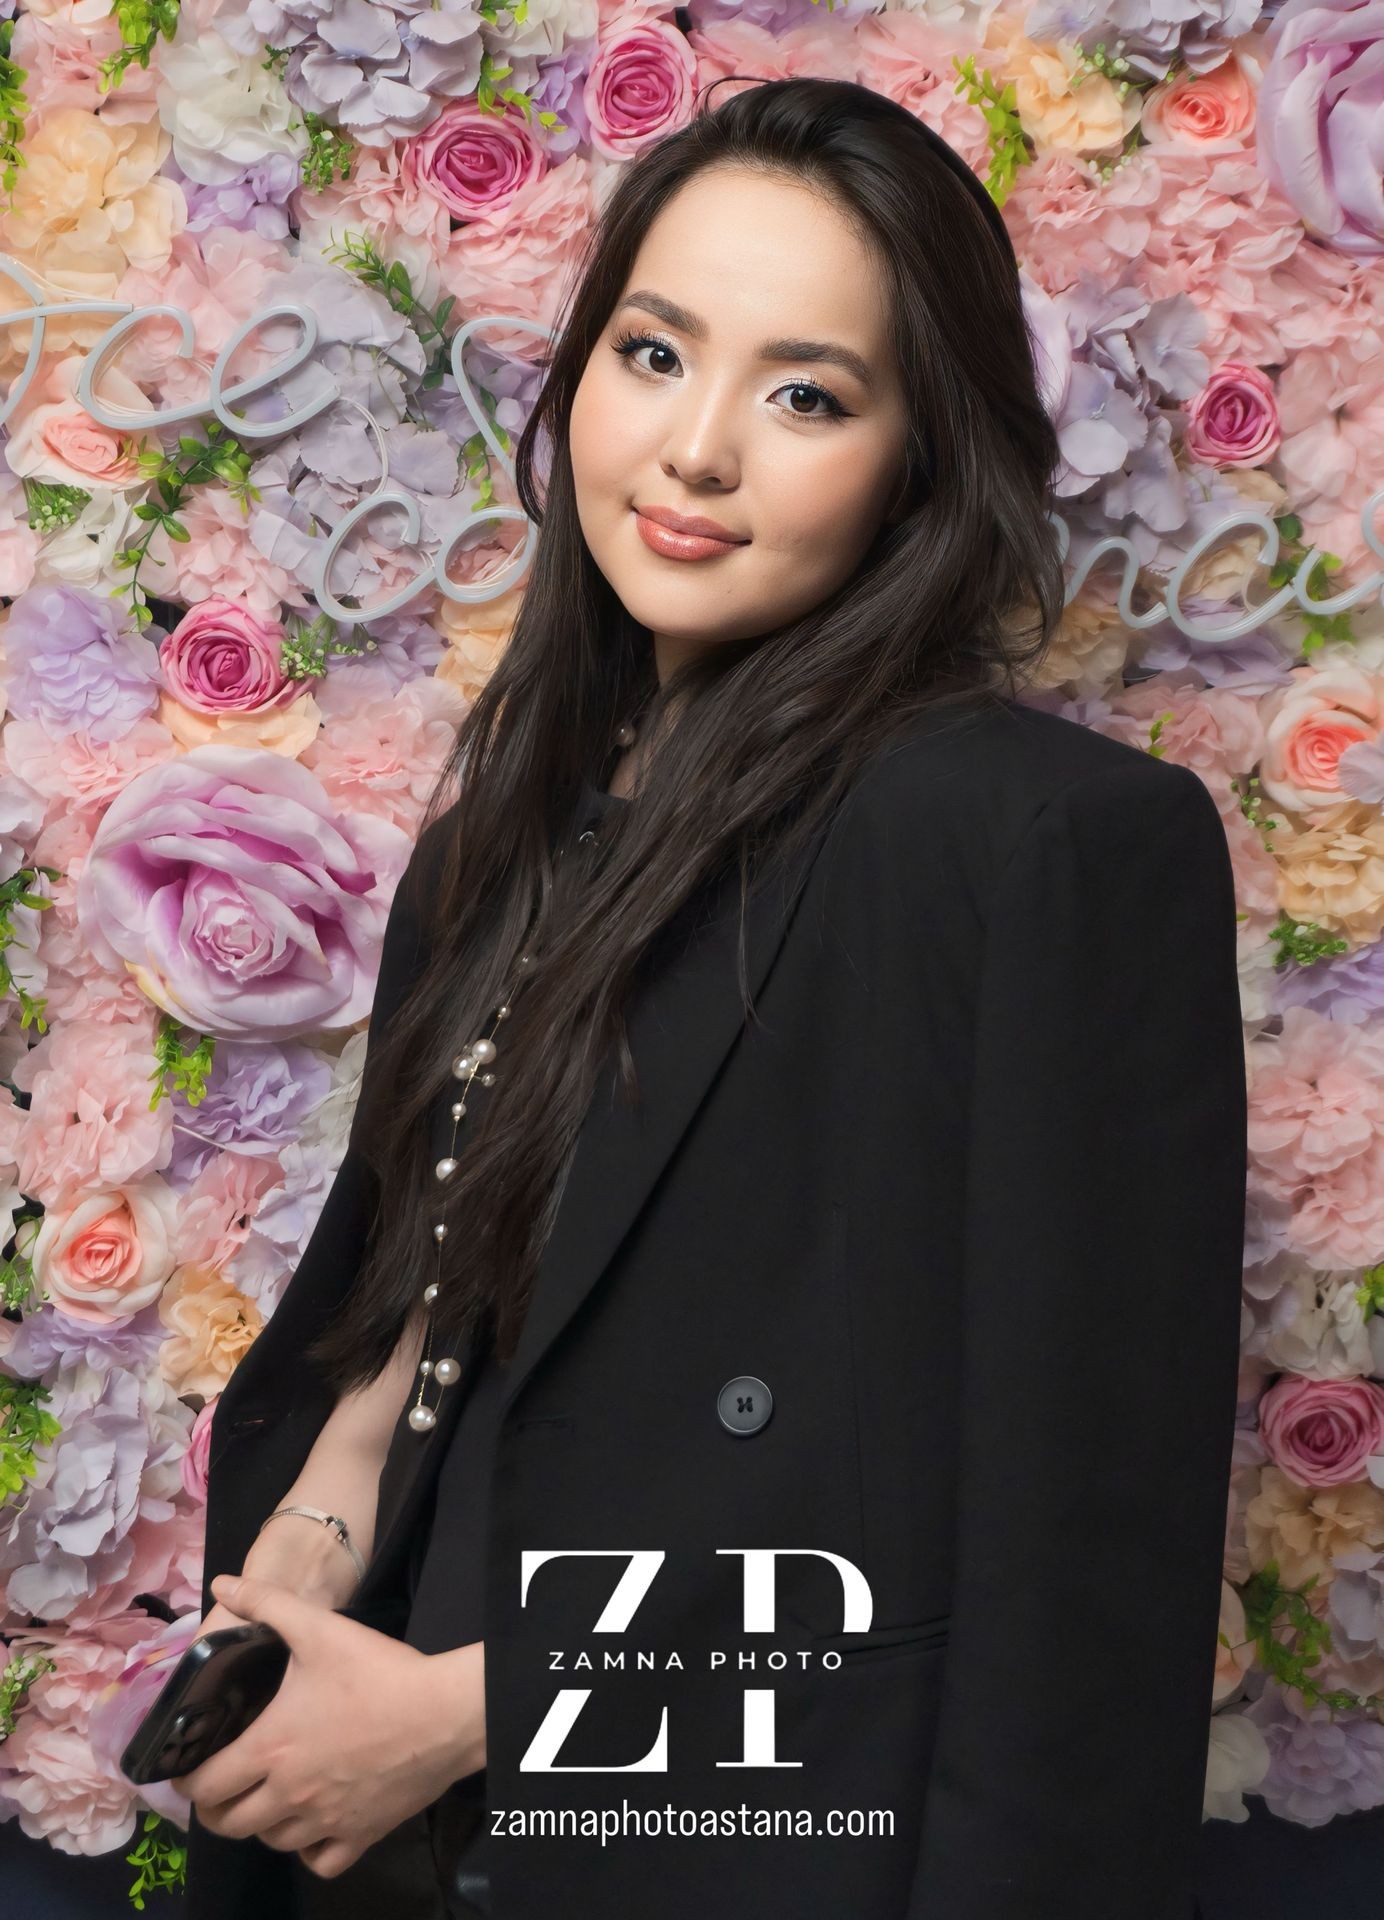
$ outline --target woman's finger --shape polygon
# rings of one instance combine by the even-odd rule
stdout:
[[[298,1851],[323,1842],[330,1837],[323,1833],[320,1824],[310,1821],[303,1816],[295,1814],[263,1829],[257,1836],[264,1844],[278,1851]]]
[[[332,1878],[343,1872],[359,1858],[364,1849],[343,1840],[329,1837],[299,1850],[300,1857],[312,1872],[322,1878]]]

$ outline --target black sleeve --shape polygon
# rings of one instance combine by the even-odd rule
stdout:
[[[987,922],[969,1128],[957,1576],[942,1707],[907,1920],[1190,1920],[1203,1795],[1237,1380],[1246,1169],[1246,1097],[1231,861],[1217,806],[1195,773],[1152,760],[1086,776],[1047,803],[1007,862]]]

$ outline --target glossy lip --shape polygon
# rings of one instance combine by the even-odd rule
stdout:
[[[641,517],[677,533],[708,538],[734,545],[748,544],[748,538],[734,535],[730,530],[707,518],[699,516],[683,516],[670,509],[659,507],[636,507],[635,511]]]

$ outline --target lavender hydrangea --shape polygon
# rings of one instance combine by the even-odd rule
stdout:
[[[301,182],[300,162],[290,153],[270,154],[246,168],[238,178],[224,184],[208,185],[190,181],[170,158],[164,172],[180,181],[188,207],[187,231],[197,233],[227,227],[240,231],[253,231],[265,240],[284,242],[290,235],[289,201]]]
[[[225,1147],[250,1155],[273,1155],[296,1138],[306,1117],[329,1090],[333,1078],[331,1062],[309,1047],[295,1043],[254,1045],[227,1041],[217,1047],[203,1098],[195,1108],[177,1099],[169,1176],[176,1182],[189,1182]]]
[[[419,132],[435,118],[446,101],[474,94],[481,78],[483,14],[473,0],[252,0],[217,20],[221,35],[241,53],[261,53],[266,45],[288,52],[283,78],[290,97],[304,110],[321,115],[367,146],[381,148]]]
[[[119,739],[158,705],[158,649],[126,623],[117,601],[65,584],[42,584],[31,588],[12,603],[6,628],[9,710],[21,718],[41,720],[56,733],[79,733],[100,745]]]
[[[1384,1556],[1367,1549],[1352,1549],[1336,1556],[1328,1600],[1328,1618],[1332,1631],[1334,1652],[1348,1662],[1384,1654]]]
[[[1322,1826],[1338,1815],[1384,1805],[1384,1725],[1366,1715],[1334,1714],[1323,1706],[1299,1713],[1279,1687],[1270,1684],[1245,1714],[1262,1731],[1270,1752],[1270,1768],[1259,1790],[1272,1814],[1308,1827]]]
[[[1261,0],[1198,0],[1165,9],[1156,0],[1036,0],[1026,16],[1025,31],[1031,40],[1079,42],[1087,51],[1102,41],[1108,50],[1124,54],[1135,71],[1157,81],[1178,60],[1196,72],[1205,72],[1224,61],[1226,43],[1249,31],[1261,15]]]

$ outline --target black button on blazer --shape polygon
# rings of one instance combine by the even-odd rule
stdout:
[[[750,900],[746,949],[759,1021],[744,1025],[736,967],[738,886],[717,893],[692,939],[645,978],[628,1018],[644,1107],[618,1102],[612,1061],[587,1113],[499,1420],[486,1569],[486,1693],[494,1920],[605,1914],[664,1920],[1191,1920],[1236,1396],[1245,1175],[1245,1088],[1230,855],[1214,800],[1196,775],[1057,716],[1001,700],[973,714],[926,717],[875,759],[781,885]],[[353,1141],[284,1300],[222,1395],[213,1430],[206,1575],[237,1569],[257,1527],[299,1472],[332,1399],[301,1357],[356,1270],[373,1208],[369,1171]],[[197,1918],[279,1911],[286,1861],[256,1841],[224,1842],[194,1826],[189,1894]],[[424,833],[389,920],[371,1028],[382,1028],[420,968],[430,932],[418,909],[446,821]],[[414,1509],[407,1501],[381,1539],[356,1606],[386,1624]],[[583,1837],[582,1811],[626,1808],[703,1830]],[[722,1390],[766,1385],[772,1417],[734,1431]],[[863,1820],[887,1831],[832,1832],[833,1815]],[[544,1816],[577,1832],[516,1832]]]

